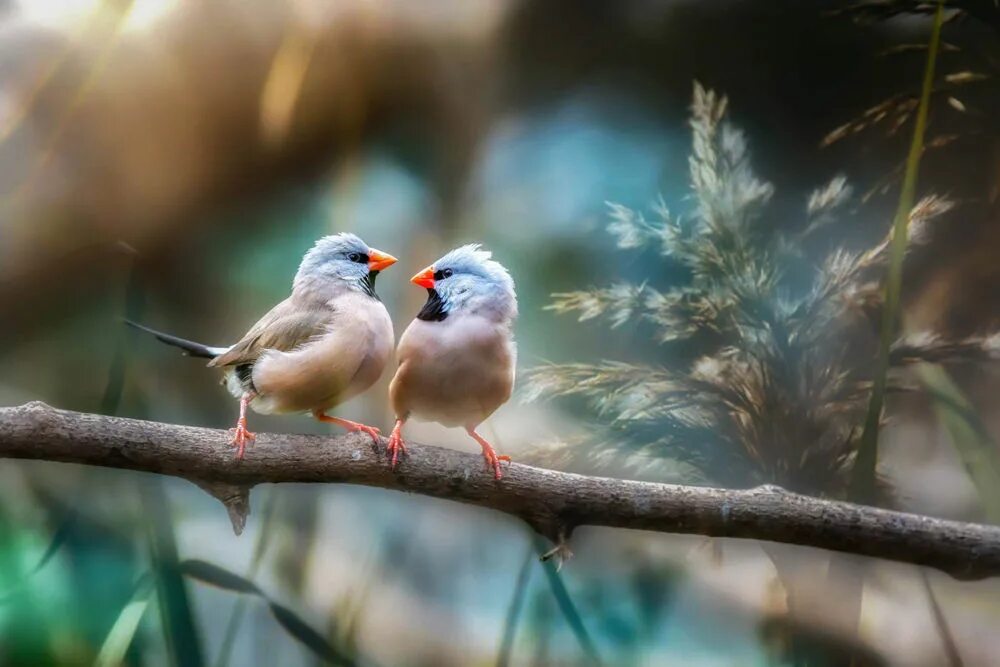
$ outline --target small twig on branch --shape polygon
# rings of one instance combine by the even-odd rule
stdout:
[[[189,479],[222,499],[242,497],[232,490],[247,489],[259,483],[302,482],[352,483],[410,492],[487,507],[518,517],[555,543],[581,525],[589,525],[773,541],[846,552],[932,567],[964,580],[1000,575],[1000,527],[952,521],[803,496],[770,485],[740,491],[592,477],[512,464],[501,482],[483,470],[481,456],[427,445],[408,445],[409,456],[393,473],[384,462],[384,443],[376,449],[366,435],[354,434],[336,437],[261,433],[243,461],[235,461],[224,431],[57,410],[38,402],[0,410],[0,457],[85,464],[170,475]]]

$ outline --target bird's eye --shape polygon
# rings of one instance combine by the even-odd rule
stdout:
[[[355,262],[359,262],[360,260],[360,254],[356,252],[350,252],[347,257],[350,261]]]
[[[447,268],[442,271],[442,274],[443,278],[447,278],[452,276],[453,275],[453,271]]]

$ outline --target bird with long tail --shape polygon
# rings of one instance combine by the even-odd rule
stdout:
[[[224,347],[213,347],[166,334],[130,321],[129,325],[155,335],[160,341],[184,350],[188,355],[210,359],[208,366],[224,369],[224,381],[230,393],[240,401],[239,418],[230,432],[237,459],[243,459],[247,445],[256,438],[247,425],[247,408],[263,414],[310,413],[318,420],[366,433],[379,442],[379,428],[327,415],[327,411],[368,389],[379,379],[392,353],[394,335],[391,320],[374,287],[377,274],[398,261],[390,255],[370,247],[354,234],[342,233],[321,238],[305,255],[294,278],[291,295],[268,312],[235,344]]]

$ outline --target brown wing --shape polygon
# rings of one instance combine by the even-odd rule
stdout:
[[[210,361],[209,366],[231,366],[255,362],[262,353],[269,349],[288,351],[298,348],[311,340],[328,332],[334,324],[336,317],[336,311],[328,306],[317,308],[302,307],[301,304],[293,304],[290,298],[279,304],[264,316],[228,351]]]

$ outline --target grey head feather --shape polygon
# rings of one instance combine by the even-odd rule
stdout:
[[[374,292],[374,282],[375,272],[370,272],[367,263],[370,247],[355,234],[343,232],[320,238],[303,258],[293,283],[293,292],[303,294],[313,293],[323,296],[343,288],[361,291],[377,298]]]
[[[468,244],[450,251],[433,264],[436,274],[434,290],[442,302],[441,306],[447,314],[467,313],[480,315],[505,324],[511,324],[517,315],[517,305],[514,281],[505,267],[493,259],[490,252],[482,249],[480,244]]]

